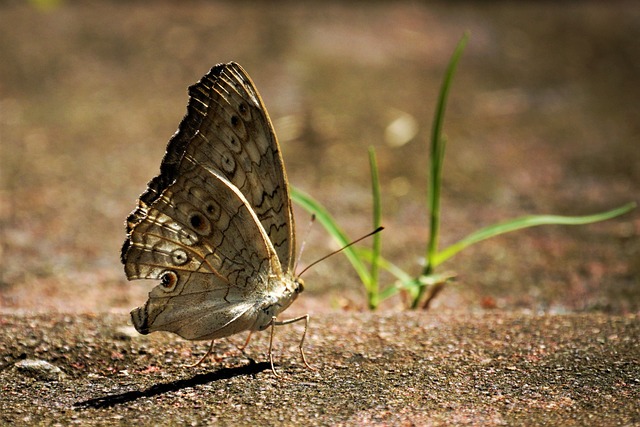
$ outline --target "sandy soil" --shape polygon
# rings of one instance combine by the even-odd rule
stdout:
[[[640,333],[639,316],[573,315],[473,314],[413,312],[388,315],[343,313],[313,317],[305,350],[316,372],[305,368],[296,349],[301,330],[289,326],[277,330],[275,352],[280,379],[275,378],[264,358],[269,335],[258,334],[242,356],[233,345],[222,340],[215,350],[220,362],[208,361],[196,369],[184,366],[197,360],[205,351],[208,345],[185,342],[165,333],[146,336],[128,333],[125,315],[54,316],[4,316],[0,344],[2,354],[0,416],[1,424],[84,425],[210,425],[551,425],[635,425],[640,422],[640,361],[637,338]],[[64,376],[56,381],[36,379],[12,365],[25,358],[45,359],[62,370]]]

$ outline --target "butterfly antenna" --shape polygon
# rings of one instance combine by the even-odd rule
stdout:
[[[307,229],[301,244],[299,252],[295,262],[293,270],[294,272],[296,271],[306,245],[306,243],[313,225],[315,221],[316,217],[315,213],[312,215],[307,227]]]
[[[298,277],[303,276],[301,275],[315,265],[334,255],[355,244],[375,234],[376,234],[384,229],[382,226],[369,233],[361,237],[334,251],[326,255],[315,261],[302,270],[297,276]]]

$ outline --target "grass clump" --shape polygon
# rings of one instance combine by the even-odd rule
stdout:
[[[584,216],[528,215],[487,226],[475,231],[444,249],[439,250],[440,210],[443,165],[447,141],[442,133],[447,100],[457,65],[468,40],[468,34],[465,34],[456,46],[446,70],[438,98],[431,132],[430,149],[428,161],[429,177],[427,195],[427,208],[429,212],[429,233],[426,244],[425,257],[425,265],[417,276],[411,275],[381,256],[382,233],[374,233],[372,249],[347,247],[343,251],[357,272],[366,291],[369,309],[375,310],[382,301],[402,291],[408,296],[408,307],[414,309],[421,308],[426,309],[443,288],[456,275],[452,273],[436,273],[436,268],[467,247],[492,237],[518,230],[543,225],[583,225],[606,220],[622,215],[634,209],[637,205],[632,202],[608,211]],[[292,200],[315,216],[340,246],[347,246],[351,241],[325,207],[308,195],[294,188],[292,192]],[[376,230],[381,226],[382,210],[381,192],[375,150],[370,146],[369,151],[373,201],[373,226]],[[397,281],[382,288],[379,283],[379,269],[387,270]]]

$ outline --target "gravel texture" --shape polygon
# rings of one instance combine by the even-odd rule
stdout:
[[[495,313],[473,314],[454,312],[436,314],[414,312],[392,315],[341,313],[313,317],[305,349],[315,372],[305,368],[296,352],[300,328],[286,327],[278,329],[274,349],[280,380],[274,376],[266,362],[267,334],[257,334],[243,356],[232,342],[223,340],[216,346],[217,363],[213,357],[198,368],[186,367],[206,352],[207,344],[184,341],[170,334],[134,335],[127,333],[127,318],[123,315],[3,315],[0,351],[2,355],[0,417],[1,424],[86,425],[207,425],[463,425],[631,425],[640,423],[640,318],[636,316],[615,317],[596,314],[535,316],[525,313]],[[58,380],[36,377],[16,367],[28,359],[43,360],[63,370]],[[240,345],[242,336],[231,340]]]

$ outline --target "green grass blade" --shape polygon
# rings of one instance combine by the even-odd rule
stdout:
[[[412,295],[417,293],[417,287],[411,284],[417,282],[413,277],[397,266],[380,255],[377,260],[379,267],[387,271],[397,279],[397,284],[391,285],[379,292],[379,300],[382,301],[396,294],[401,288],[409,290]],[[370,263],[373,259],[374,255],[372,250],[367,248],[357,248],[356,251],[361,259],[363,259]]]
[[[455,275],[450,272],[448,272],[415,278],[385,258],[381,256],[378,258],[379,267],[387,271],[397,279],[395,283],[380,291],[379,300],[383,301],[395,295],[401,290],[407,291],[412,299],[416,297],[420,288],[427,286],[433,286],[434,284],[446,282],[452,279]],[[356,248],[359,257],[370,263],[373,258],[373,250],[366,248]]]
[[[341,247],[345,246],[350,243],[350,240],[337,224],[337,223],[326,209],[317,201],[310,196],[294,187],[291,190],[291,199],[297,204],[310,213],[315,214],[316,218],[323,226],[327,231]],[[343,252],[350,262],[356,271],[365,287],[369,289],[371,278],[368,270],[363,262],[358,256],[354,247],[347,247]]]
[[[378,261],[379,267],[387,271],[393,275],[397,279],[402,282],[407,282],[413,280],[412,276],[382,256],[378,256]],[[370,263],[374,257],[373,252],[370,248],[359,247],[355,249],[358,255],[358,257]]]
[[[446,139],[442,137],[442,132],[447,102],[454,75],[460,58],[468,40],[468,35],[466,32],[457,45],[452,55],[446,71],[439,95],[433,122],[431,138],[431,149],[429,161],[430,174],[428,188],[428,206],[430,214],[430,231],[426,257],[427,262],[423,273],[426,275],[430,274],[434,266],[432,262],[437,252],[439,236],[440,202],[441,181],[443,164],[446,145]]]
[[[450,89],[457,65],[468,40],[468,33],[465,33],[457,45],[452,55],[442,83],[434,116],[431,137],[431,144],[429,162],[429,177],[427,198],[430,218],[430,229],[425,257],[426,263],[421,275],[427,276],[431,274],[435,265],[435,261],[438,251],[440,220],[440,199],[442,170],[446,145],[446,140],[442,135],[445,112]],[[426,287],[422,287],[412,303],[412,308],[416,308],[425,291]]]
[[[467,247],[471,245],[495,236],[517,230],[542,225],[582,225],[607,220],[627,213],[636,207],[636,203],[632,202],[617,208],[609,211],[591,215],[580,216],[538,215],[525,216],[504,222],[488,226],[474,232],[443,250],[436,255],[433,260],[434,266],[439,265]]]
[[[444,284],[449,282],[456,276],[450,272],[435,274],[427,276],[421,276],[417,278],[411,278],[405,281],[398,279],[395,284],[384,289],[380,294],[381,301],[393,296],[402,290],[407,291],[411,299],[415,299],[418,294],[420,289],[432,287],[439,284]]]
[[[376,233],[373,237],[373,248],[372,257],[370,261],[370,280],[368,292],[368,302],[370,310],[375,310],[379,304],[379,266],[378,262],[380,257],[381,249],[381,233]],[[382,214],[381,205],[381,194],[378,169],[375,150],[372,146],[369,149],[369,157],[371,176],[373,204],[373,228],[376,229],[380,227]]]

